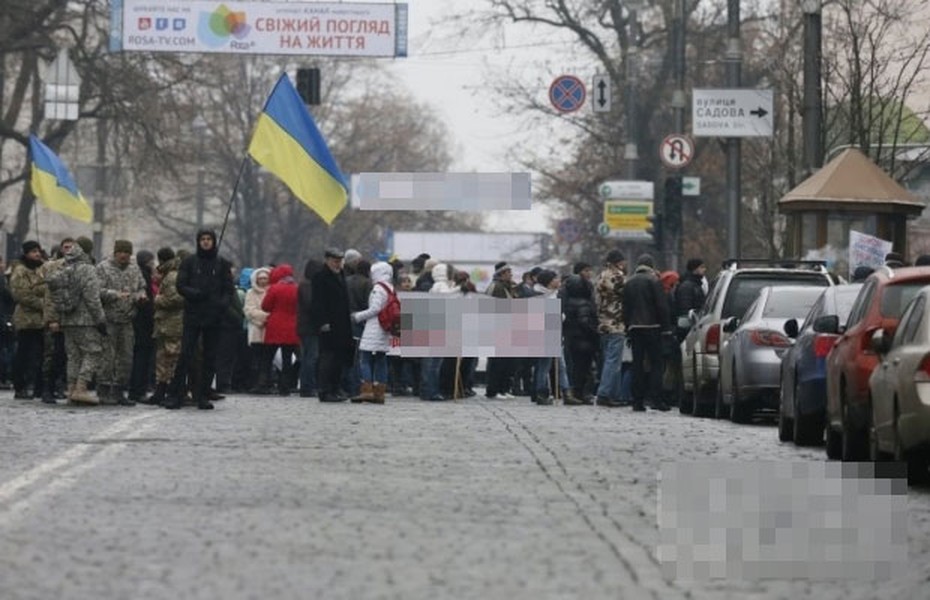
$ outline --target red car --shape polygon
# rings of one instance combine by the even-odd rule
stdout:
[[[868,456],[868,441],[871,411],[869,380],[871,373],[878,363],[878,358],[871,346],[872,336],[881,329],[890,337],[897,326],[903,310],[920,289],[930,283],[930,267],[911,267],[895,269],[880,267],[867,279],[856,299],[845,325],[841,326],[836,317],[820,321],[815,327],[815,331],[840,335],[827,357],[826,374],[827,403],[826,412],[826,451],[829,458],[848,460],[866,460]]]

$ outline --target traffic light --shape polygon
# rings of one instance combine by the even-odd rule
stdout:
[[[683,190],[681,177],[676,175],[668,177],[665,182],[665,206],[666,224],[670,234],[680,234],[682,230],[682,204]]]
[[[664,241],[664,230],[663,215],[659,214],[655,214],[645,217],[650,222],[650,226],[646,228],[646,232],[652,237],[653,243],[657,250],[662,250]]]
[[[296,90],[306,105],[320,105],[320,70],[317,68],[298,68],[296,74]]]

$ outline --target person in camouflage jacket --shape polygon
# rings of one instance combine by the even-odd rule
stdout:
[[[598,311],[598,330],[600,338],[603,363],[600,380],[596,394],[598,404],[605,406],[620,406],[621,377],[623,350],[625,342],[622,298],[625,279],[625,257],[618,249],[610,250],[605,258],[605,265],[598,277],[595,286]]]
[[[184,256],[180,252],[177,257],[170,248],[163,248],[158,251],[159,264],[156,270],[159,278],[159,289],[154,301],[154,336],[156,347],[156,389],[154,394],[144,402],[148,404],[160,405],[164,402],[166,393],[180,355],[183,330],[184,299],[177,290],[177,276],[179,266]]]
[[[132,364],[134,337],[133,319],[137,310],[137,305],[148,300],[145,290],[145,281],[138,265],[132,260],[133,246],[128,240],[116,240],[113,255],[97,265],[97,276],[100,282],[101,299],[106,316],[107,336],[103,346],[104,355],[100,370],[97,374],[98,392],[101,402],[109,404],[135,405],[126,395]]]
[[[12,321],[16,336],[17,345],[13,363],[14,398],[27,399],[31,398],[30,384],[36,393],[40,393],[42,385],[41,363],[43,351],[45,322],[43,315],[43,308],[46,289],[40,270],[44,261],[41,247],[38,242],[29,240],[22,244],[22,256],[13,265],[10,277],[10,290],[16,303]]]
[[[100,401],[87,390],[87,385],[98,371],[103,352],[103,337],[107,334],[106,318],[101,301],[100,285],[91,257],[84,252],[80,245],[76,244],[65,254],[65,269],[75,269],[68,281],[73,294],[79,299],[76,308],[69,312],[59,314],[59,322],[64,335],[66,352],[68,359],[67,373],[68,381],[68,396],[72,403],[96,404]]]

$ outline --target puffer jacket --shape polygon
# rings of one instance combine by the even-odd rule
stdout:
[[[183,334],[184,299],[178,291],[176,284],[178,269],[182,259],[177,257],[159,265],[157,269],[161,277],[159,290],[154,300],[154,324],[153,337],[157,339],[180,339]]]
[[[595,351],[599,344],[598,325],[596,309],[592,296],[591,286],[579,275],[572,275],[566,279],[564,286],[564,295],[562,303],[564,315],[563,328],[566,344],[574,348],[586,351]]]
[[[112,256],[97,265],[97,275],[100,283],[101,293],[101,299],[108,321],[112,323],[131,323],[137,312],[137,304],[147,298],[145,280],[138,265],[134,261],[122,267],[116,263]],[[123,292],[128,294],[123,298]]]
[[[670,330],[669,303],[655,270],[645,265],[641,265],[636,268],[632,277],[627,280],[624,290],[623,307],[624,323],[627,331],[637,328],[655,328],[665,331]]]
[[[271,272],[270,280],[271,284],[262,301],[261,309],[269,314],[265,329],[265,344],[288,346],[297,346],[300,342],[297,332],[297,319],[298,289],[293,277],[293,268],[287,263],[276,266]]]
[[[368,308],[352,314],[353,322],[365,324],[359,346],[360,350],[371,352],[388,352],[391,347],[391,335],[381,327],[378,316],[390,298],[383,286],[387,286],[392,292],[396,292],[392,283],[393,269],[390,264],[383,262],[376,262],[371,268],[370,275],[373,286],[368,299]]]
[[[250,286],[245,296],[244,311],[248,324],[248,344],[264,344],[266,322],[269,314],[261,308],[264,297],[268,289],[267,285],[263,287],[259,286],[257,282],[259,276],[263,274],[270,276],[270,270],[266,267],[261,267],[253,270],[250,276]]]
[[[71,279],[74,294],[80,298],[76,308],[69,313],[60,315],[60,323],[62,327],[95,326],[105,323],[106,319],[101,300],[100,285],[97,276],[97,272],[90,257],[83,251],[79,245],[75,244],[65,256],[65,268],[72,268],[76,271]]]
[[[44,300],[46,293],[46,286],[39,267],[30,268],[22,260],[14,262],[10,278],[10,290],[16,303],[12,321],[15,330],[45,329],[44,311]]]
[[[432,286],[428,291],[432,294],[450,294],[461,293],[461,289],[453,284],[448,277],[448,265],[441,263],[434,266],[431,272],[431,275],[434,282]]]

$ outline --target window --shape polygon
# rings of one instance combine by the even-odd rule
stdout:
[[[790,285],[816,286],[825,287],[829,285],[828,278],[824,274],[798,272],[796,273],[748,273],[742,276],[734,276],[728,289],[722,310],[721,318],[725,319],[734,316],[740,317],[745,313],[747,308],[755,299],[761,289],[767,286]]]
[[[846,326],[847,330],[853,327],[863,318],[865,313],[870,305],[877,286],[877,280],[873,278],[868,280],[864,288],[860,293],[850,313]]]

